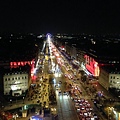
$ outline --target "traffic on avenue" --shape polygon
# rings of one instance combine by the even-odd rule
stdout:
[[[104,96],[109,97],[105,91],[101,89],[97,81],[97,79],[91,78],[91,80],[87,82],[87,81],[84,82],[83,74],[87,76],[87,78],[91,77],[85,73],[82,69],[77,69],[73,68],[73,64],[66,58],[66,54],[65,51],[58,48],[52,43],[52,38],[48,37],[46,41],[43,46],[44,46],[43,50],[39,54],[35,72],[36,77],[34,81],[32,81],[29,91],[26,97],[21,100],[14,101],[10,102],[9,107],[8,105],[4,107],[4,111],[11,111],[18,108],[22,107],[23,110],[24,108],[24,113],[21,114],[26,114],[25,111],[27,108],[31,108],[29,110],[29,114],[21,117],[20,118],[18,112],[16,111],[14,118],[18,120],[43,120],[41,119],[48,120],[107,120],[107,118],[102,111],[102,105],[99,101],[104,98],[102,97]]]

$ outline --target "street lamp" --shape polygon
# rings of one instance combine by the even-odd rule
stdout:
[[[2,104],[2,109],[4,109],[4,106]]]
[[[12,99],[10,99],[10,103],[11,105],[9,106],[12,106]]]
[[[68,47],[66,47],[68,42],[65,42],[65,53],[67,48]]]
[[[24,96],[23,98],[23,105],[24,103]]]
[[[10,103],[12,103],[12,99],[10,99]]]

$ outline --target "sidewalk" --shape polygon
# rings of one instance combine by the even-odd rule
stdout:
[[[51,115],[48,117],[40,117],[40,115],[30,114],[26,117],[18,118],[15,120],[29,120],[31,116],[36,116],[36,119],[34,120],[52,120],[52,116]]]
[[[49,106],[49,94],[48,87],[48,83],[43,83],[47,86],[44,88],[42,86],[41,91],[41,96],[43,97],[39,98],[39,95],[36,99],[30,100],[28,102],[28,98],[24,99],[26,100],[20,100],[16,102],[18,103],[15,102],[11,104],[13,106],[8,105],[4,107],[4,109],[5,111],[17,108],[22,107],[26,105],[34,104],[39,104],[37,105],[41,104],[39,103],[42,102],[42,106],[46,100],[46,106],[50,107]],[[37,100],[40,100],[40,102],[38,103],[37,102]],[[46,93],[48,94],[45,94]]]
[[[118,98],[107,90],[98,82],[97,84],[92,84],[95,88],[96,86],[96,90],[99,91],[97,92],[102,91],[104,96],[109,99],[109,98],[119,100]]]
[[[26,117],[17,118],[16,120],[29,120],[30,117],[34,115],[35,114],[30,114]]]

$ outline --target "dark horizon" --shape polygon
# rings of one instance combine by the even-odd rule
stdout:
[[[50,32],[51,33],[81,33],[96,34],[116,33],[120,34],[120,16],[119,18],[120,11],[119,6],[119,2],[114,1],[110,2],[107,2],[102,0],[94,1],[96,0],[90,1],[91,0],[71,1],[67,0],[65,1],[46,0],[42,1],[33,1],[35,2],[29,1],[30,2],[23,1],[25,2],[19,1],[11,1],[13,2],[7,1],[8,2],[2,1],[0,4],[0,13],[1,17],[0,22],[0,32],[21,32],[46,33]]]

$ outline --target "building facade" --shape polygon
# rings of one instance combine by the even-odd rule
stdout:
[[[3,87],[4,85],[3,89],[4,95],[17,96],[21,96],[21,95],[26,93],[26,92],[29,88],[31,80],[30,82],[30,72],[23,70],[25,71],[21,70],[19,71],[14,71],[6,72],[3,76]]]
[[[112,88],[118,90],[120,90],[120,72],[119,71],[114,69],[114,66],[103,66],[105,67],[100,67],[100,71],[99,82],[104,88],[108,90]]]
[[[120,90],[120,74],[118,73],[110,73],[109,76],[109,82],[110,86],[108,87],[113,88]]]
[[[100,69],[99,82],[107,91],[109,88],[109,74],[105,69],[101,67]]]

